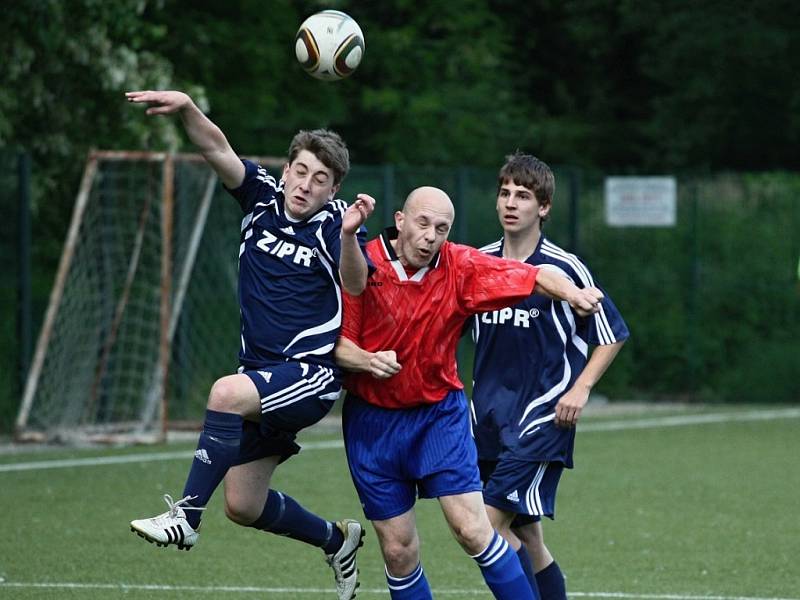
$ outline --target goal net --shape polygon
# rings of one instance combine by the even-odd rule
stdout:
[[[210,385],[221,376],[235,371],[239,340],[239,317],[236,296],[239,226],[242,216],[235,201],[223,191],[215,175],[199,155],[134,152],[92,152],[87,162],[16,422],[16,439],[71,443],[155,441],[163,439],[168,428],[200,424]],[[257,159],[265,166],[277,168],[282,162],[278,159]]]

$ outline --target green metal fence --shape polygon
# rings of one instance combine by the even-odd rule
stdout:
[[[598,389],[612,398],[683,399],[705,401],[797,402],[800,398],[800,287],[797,271],[800,246],[800,173],[722,174],[699,178],[679,177],[677,223],[670,228],[610,227],[604,221],[603,173],[556,168],[556,196],[544,233],[562,247],[576,252],[589,265],[599,283],[611,294],[627,321],[633,335]],[[235,299],[235,268],[240,216],[237,206],[220,189],[216,192],[196,269],[209,274],[207,286],[198,285],[197,298],[188,297],[173,349],[174,363],[184,365],[183,376],[171,381],[170,411],[174,419],[193,419],[201,409],[211,380],[233,369],[238,341]],[[454,200],[457,215],[451,239],[479,247],[499,238],[502,232],[495,215],[496,171],[482,169],[354,165],[339,195],[349,202],[359,191],[375,195],[379,205],[367,224],[372,237],[388,224],[410,190],[420,185],[436,185],[446,190]],[[5,316],[0,327],[0,430],[8,429],[21,392],[19,372],[30,352],[19,325],[25,304],[37,307],[34,322],[46,304],[45,292],[38,291],[32,299],[19,294],[20,254],[26,243],[19,211],[25,168],[17,153],[0,154],[0,201],[4,217],[0,222],[0,305]],[[213,347],[197,339],[198,322],[216,324]],[[463,379],[469,388],[471,351],[465,342],[460,352]],[[180,204],[195,200],[177,198],[175,236],[186,235]],[[178,183],[178,195],[196,193],[197,186]],[[212,295],[227,305],[209,304]]]
[[[21,391],[22,379],[27,369],[31,353],[30,237],[30,158],[26,153],[12,150],[0,151],[0,226],[0,307],[3,317],[0,321],[0,432],[10,424]]]
[[[800,289],[795,272],[800,248],[800,174],[766,173],[762,174],[726,174],[678,180],[678,212],[676,228],[609,228],[603,224],[601,176],[588,177],[580,202],[581,249],[621,307],[632,329],[632,337],[620,360],[608,377],[621,389],[640,390],[652,395],[681,396],[701,400],[787,402],[800,401]]]

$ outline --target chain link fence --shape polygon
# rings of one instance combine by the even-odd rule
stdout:
[[[797,341],[800,337],[800,283],[796,280],[800,246],[800,175],[793,173],[731,174],[678,178],[678,211],[674,228],[610,227],[604,222],[604,173],[556,168],[556,195],[544,233],[559,245],[576,253],[588,264],[600,284],[609,292],[627,320],[632,337],[598,388],[612,398],[680,399],[705,401],[797,402],[800,398],[800,362]],[[239,343],[236,292],[238,238],[242,214],[235,203],[217,184],[186,298],[175,333],[169,384],[169,410],[171,421],[195,421],[202,413],[210,386],[217,377],[235,371]],[[419,185],[434,185],[448,191],[457,208],[452,240],[481,247],[503,235],[495,214],[496,171],[484,169],[354,165],[338,196],[349,202],[361,191],[375,196],[379,204],[367,224],[371,238],[392,222],[408,192]],[[0,285],[0,302],[6,315],[18,314],[17,276],[19,271],[18,158],[15,154],[0,155],[0,200],[5,218],[1,221],[0,256],[4,276]],[[7,426],[19,399],[20,379],[13,365],[20,365],[20,338],[14,319],[4,319],[0,331],[4,366],[0,378],[0,412]],[[195,212],[186,208],[199,201],[197,165],[186,165],[176,174],[175,248],[186,248]],[[462,378],[469,387],[471,352],[466,342],[460,350]]]

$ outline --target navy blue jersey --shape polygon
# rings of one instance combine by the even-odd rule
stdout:
[[[534,461],[559,461],[571,468],[575,429],[555,428],[555,406],[562,395],[571,388],[587,363],[590,345],[604,345],[624,340],[629,334],[626,324],[607,294],[599,312],[588,317],[579,317],[565,301],[556,301],[539,294],[533,294],[515,306],[475,316],[473,332],[476,342],[473,391],[474,431],[480,460],[496,460],[500,457]],[[563,274],[579,287],[598,286],[585,265],[576,257],[542,237],[535,251],[525,262]],[[481,249],[490,254],[502,257],[503,240]]]
[[[337,199],[329,201],[313,216],[300,221],[287,218],[284,209],[283,181],[278,182],[261,167],[243,159],[246,171],[244,180],[240,187],[229,191],[239,202],[245,214],[241,228],[238,293],[241,317],[241,332],[240,363],[248,370],[291,359],[309,362],[335,368],[332,352],[341,327],[342,313],[341,287],[339,275],[340,239],[342,219],[347,206],[344,201]],[[358,236],[363,251],[366,231],[362,226]]]

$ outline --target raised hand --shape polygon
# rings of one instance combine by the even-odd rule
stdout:
[[[375,205],[375,198],[363,193],[357,195],[355,202],[349,206],[344,215],[342,226],[342,234],[354,235],[361,226],[373,212]]]
[[[146,115],[173,114],[192,104],[192,100],[187,94],[177,91],[132,91],[125,94],[127,101],[133,103],[144,103],[149,106],[146,111]]]
[[[241,185],[245,175],[245,167],[228,142],[223,132],[199,109],[188,95],[179,91],[132,91],[125,94],[126,98],[130,103],[147,105],[146,115],[166,115],[180,113],[180,119],[190,139],[227,187],[233,189]]]

